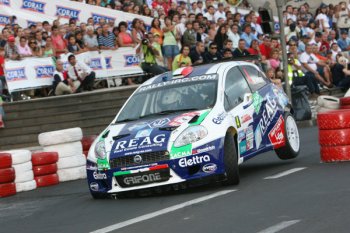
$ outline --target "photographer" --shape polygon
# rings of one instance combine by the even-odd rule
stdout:
[[[142,49],[143,58],[141,63],[141,67],[144,72],[149,73],[155,75],[157,75],[165,72],[168,71],[165,67],[159,66],[156,61],[156,59],[159,54],[159,53],[156,48],[155,49],[152,45],[153,36],[152,34],[148,34],[148,38],[144,38],[141,42],[136,51],[137,54],[140,54]]]

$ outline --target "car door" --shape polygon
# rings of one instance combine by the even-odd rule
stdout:
[[[237,141],[238,149],[240,157],[248,156],[254,152],[254,145],[253,122],[253,118],[254,108],[252,104],[252,93],[247,81],[242,73],[238,67],[233,67],[228,70],[226,74],[225,81],[225,85],[224,106],[225,110],[234,123],[238,133]]]

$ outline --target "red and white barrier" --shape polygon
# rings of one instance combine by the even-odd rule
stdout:
[[[57,174],[57,169],[58,153],[56,152],[37,152],[32,154],[32,158],[33,168],[34,177],[37,187],[44,187],[58,184],[59,182]]]

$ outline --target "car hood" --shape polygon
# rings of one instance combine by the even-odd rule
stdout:
[[[108,152],[110,159],[116,158],[117,157],[157,151],[167,151],[173,142],[179,135],[184,130],[190,125],[196,125],[201,123],[209,113],[210,109],[206,110],[176,113],[159,117],[150,118],[119,124],[111,124],[108,128],[106,132],[109,131],[108,135],[105,139],[106,152]]]

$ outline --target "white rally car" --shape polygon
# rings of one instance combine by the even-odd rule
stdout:
[[[118,193],[181,183],[214,176],[220,177],[225,184],[239,184],[239,172],[238,165],[257,155],[270,150],[275,150],[277,155],[281,159],[292,159],[298,155],[300,147],[298,130],[288,98],[283,91],[271,83],[257,66],[251,63],[230,61],[221,63],[182,68],[156,76],[142,84],[130,97],[112,122],[99,136],[93,144],[88,154],[87,169],[88,185],[93,198],[99,198]]]

